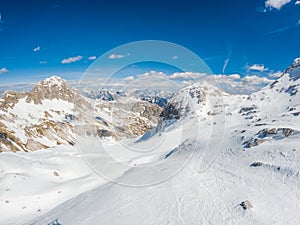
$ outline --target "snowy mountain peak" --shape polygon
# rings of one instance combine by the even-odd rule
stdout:
[[[64,81],[61,77],[55,76],[50,76],[52,77],[47,78],[44,80],[39,82],[38,85],[50,87],[56,86],[62,88],[66,86],[66,84],[65,79]]]
[[[53,99],[58,99],[67,101],[72,102],[74,101],[75,94],[72,90],[68,88],[66,82],[61,78],[57,76],[53,76],[51,77],[39,82],[36,86],[34,86],[31,93],[28,93],[28,96],[27,101],[31,102],[32,100],[36,104],[41,104],[41,100],[46,99],[52,100]]]
[[[300,58],[296,58],[294,61],[293,65],[296,67],[296,66],[300,66]]]
[[[297,81],[300,77],[300,58],[296,58],[291,66],[288,67],[285,71],[283,75],[284,76],[285,74],[289,74],[290,78],[295,81],[296,79]]]
[[[195,115],[204,118],[211,115],[216,115],[220,113],[219,106],[223,105],[222,102],[222,98],[227,95],[224,91],[210,84],[205,81],[201,81],[194,84],[183,89],[172,97],[168,102],[164,108],[160,116],[160,120],[158,126],[158,130],[162,128],[169,123],[168,121],[178,120],[187,116],[190,115],[193,117]],[[211,108],[214,107],[214,109]]]
[[[194,95],[197,91],[197,93],[201,90],[207,94],[216,95],[226,95],[226,93],[222,90],[217,87],[210,84],[206,81],[201,81],[182,89],[183,92],[188,93],[190,94],[192,98],[196,96]]]

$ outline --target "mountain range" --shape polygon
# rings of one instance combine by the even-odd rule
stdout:
[[[296,59],[275,82],[250,95],[231,95],[204,81],[187,87],[169,97],[167,102],[148,98],[140,94],[135,96],[119,95],[108,90],[82,95],[67,87],[65,81],[58,77],[52,77],[40,82],[29,92],[19,92],[5,91],[0,102],[0,184],[0,209],[3,214],[0,218],[0,224],[46,224],[50,225],[81,224],[122,224],[126,225],[153,224],[300,224],[300,196],[299,192],[300,150],[299,146],[300,130],[300,59]]]

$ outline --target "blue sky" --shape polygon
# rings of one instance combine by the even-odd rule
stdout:
[[[142,40],[162,40],[176,43],[188,48],[200,56],[208,65],[215,74],[232,74],[237,73],[243,76],[256,73],[260,76],[266,76],[273,71],[284,70],[295,58],[300,56],[300,4],[295,0],[253,0],[249,1],[233,0],[207,1],[197,0],[173,1],[119,1],[115,0],[105,1],[87,0],[70,1],[56,0],[32,1],[0,0],[0,7],[1,18],[0,27],[0,75],[1,83],[21,83],[25,81],[35,81],[51,75],[56,74],[68,79],[79,79],[81,75],[93,61],[88,57],[101,55],[113,48],[125,43]]]

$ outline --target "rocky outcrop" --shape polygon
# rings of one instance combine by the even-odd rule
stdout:
[[[293,129],[289,128],[272,128],[270,129],[266,128],[262,130],[261,129],[258,133],[258,135],[260,138],[264,138],[268,136],[273,136],[281,133],[283,135],[286,137],[288,137],[292,135],[295,131]]]
[[[250,202],[249,200],[244,200],[246,201],[241,202],[240,205],[244,210],[250,209],[254,207],[253,206]]]
[[[250,165],[252,167],[260,167],[264,165],[264,163],[262,162],[255,162]]]
[[[163,120],[176,120],[180,119],[181,115],[182,116],[180,112],[179,111],[177,106],[170,102],[168,103],[167,104],[162,111],[160,115],[160,118]]]
[[[148,102],[137,99],[128,102],[126,99],[120,99],[117,101],[100,101],[95,107],[96,111],[99,115],[95,118],[99,121],[96,126],[98,136],[102,138],[112,138],[117,140],[125,138],[131,138],[136,137],[142,135],[153,128],[157,125],[159,116],[162,110],[163,109],[156,104],[152,104]],[[111,118],[108,120],[102,119],[104,118]]]
[[[253,137],[243,143],[244,147],[247,148],[251,148],[259,145],[271,139],[282,138],[286,138],[291,136],[291,135],[296,131],[290,128],[266,128],[261,130],[257,133],[255,138]]]
[[[265,139],[253,138],[252,138],[249,140],[244,142],[243,144],[245,148],[251,148],[257,146],[266,141]]]

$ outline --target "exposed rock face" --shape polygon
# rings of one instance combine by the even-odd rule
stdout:
[[[282,128],[278,130],[282,130],[282,133],[286,136],[284,137],[288,137],[294,133],[294,130],[290,128]]]
[[[255,111],[257,108],[258,107],[254,105],[249,107],[244,107],[240,109],[239,113],[243,115],[248,115],[252,113],[255,113],[254,109]]]
[[[157,124],[159,116],[162,110],[162,108],[155,104],[150,104],[149,102],[141,101],[142,102],[137,102],[133,104],[132,108],[132,112],[139,113],[140,113],[140,117],[141,116],[148,119],[151,123],[156,124]]]
[[[26,95],[26,93],[20,93],[13,91],[9,91],[9,90],[4,92],[1,99],[0,100],[0,109],[3,111],[7,112],[8,109],[12,109],[15,105],[15,104],[19,102],[20,99],[25,97]]]
[[[262,143],[270,139],[278,138],[287,137],[291,136],[295,131],[293,129],[289,128],[272,128],[270,129],[266,128],[261,130],[255,135],[257,136],[256,138],[252,138],[247,141],[246,140],[243,144],[245,148],[249,148],[260,145]]]
[[[159,116],[162,110],[162,108],[155,104],[152,104],[145,101],[141,101],[137,99],[127,102],[121,99],[118,101],[110,102],[104,101],[100,101],[95,107],[96,111],[99,116],[96,117],[98,121],[99,127],[97,132],[100,137],[104,138],[111,137],[114,139],[130,138],[139,136],[143,134],[151,129],[157,125]],[[104,119],[105,118],[110,118],[110,120]]]
[[[264,138],[268,136],[273,136],[280,133],[280,132],[286,137],[287,137],[291,136],[294,132],[294,130],[290,128],[272,128],[270,129],[266,128],[258,132],[258,135],[260,138]]]
[[[240,206],[245,210],[253,208],[253,205],[250,203],[251,202],[247,200],[242,202],[241,201]]]
[[[144,101],[146,101],[153,104],[156,104],[161,107],[165,107],[165,106],[167,103],[167,99],[163,97],[155,96],[143,96],[140,98]]]
[[[255,162],[250,165],[252,167],[260,167],[264,165],[264,163],[262,162]]]
[[[34,104],[42,104],[42,100],[47,99],[51,100],[55,99],[67,101],[72,102],[74,101],[75,93],[67,87],[66,82],[62,79],[61,78],[56,76],[52,76],[52,77],[46,79],[40,82],[35,86],[33,87],[32,92],[28,93],[27,96],[26,101],[30,103],[30,102],[34,101]]]
[[[30,150],[33,151],[37,150],[42,149],[48,148],[49,147],[38,142],[33,140],[34,139],[28,139],[26,144],[25,147],[25,148]]]
[[[103,89],[99,90],[95,90],[87,91],[83,91],[83,95],[87,97],[92,99],[96,99],[104,101],[112,101],[116,100],[116,94],[109,90]]]
[[[255,146],[257,146],[266,141],[265,139],[251,138],[251,139],[243,143],[243,144],[245,147],[246,148],[251,148]]]
[[[4,151],[9,149],[9,150],[13,151],[17,151],[20,149],[16,146],[24,145],[23,144],[20,139],[15,136],[14,132],[9,130],[4,124],[0,122],[0,152]]]
[[[181,115],[178,109],[177,110],[177,106],[172,103],[169,102],[164,108],[160,115],[160,117],[164,119],[165,120],[175,120],[173,119],[177,120],[180,119]]]

